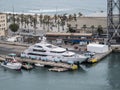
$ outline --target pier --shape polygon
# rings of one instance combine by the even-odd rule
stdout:
[[[111,47],[114,53],[115,52],[120,52],[120,45],[111,45]]]
[[[79,65],[74,65],[76,64],[71,65],[73,64],[69,64],[62,62],[58,62],[48,61],[38,60],[34,60],[26,58],[15,57],[16,59],[17,60],[21,62],[25,62],[33,64],[37,64],[36,63],[46,66],[54,67],[51,71],[57,71],[55,70],[60,71],[58,70],[62,71],[61,68],[64,68],[68,70],[74,70],[78,69]],[[95,63],[100,61],[104,59],[102,58],[104,58],[109,55],[112,51],[113,49],[113,51],[116,50],[114,51],[118,50],[119,51],[120,46],[119,45],[117,46],[111,46],[111,48],[108,52],[104,53],[96,53],[93,57],[86,61],[89,63]],[[14,53],[20,53],[30,45],[26,46],[28,45],[22,45],[19,43],[15,44],[17,43],[11,44],[13,43],[7,43],[6,47],[10,48],[12,48],[10,49],[15,48],[14,51],[17,51]],[[5,56],[9,53],[6,53],[6,55],[0,54],[0,61],[6,60],[4,59],[8,56]],[[0,45],[1,45],[2,48],[4,45],[4,44],[2,41]],[[67,44],[68,48],[74,48],[72,46],[68,46]],[[55,66],[56,67],[58,68],[56,68],[54,69]],[[76,51],[79,52],[79,51],[80,50]],[[65,47],[64,45],[63,47]]]
[[[112,49],[109,50],[109,51],[105,53],[97,54],[92,58],[91,58],[86,62],[91,63],[95,63],[100,61],[104,59],[102,58],[104,58],[109,55],[112,51]]]
[[[76,64],[75,66],[73,63],[73,65],[61,62],[57,62],[47,61],[38,60],[34,60],[23,58],[15,57],[16,60],[20,62],[25,62],[33,64],[36,64],[37,63],[42,65],[55,67],[62,68],[64,68],[68,70],[76,70],[78,68]],[[6,58],[10,56],[0,55],[0,61],[4,61],[5,59]]]
[[[69,70],[65,68],[61,68],[56,67],[48,69],[49,71],[60,72],[68,71]]]

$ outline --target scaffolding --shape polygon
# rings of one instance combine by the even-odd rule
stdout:
[[[117,41],[115,42],[120,42],[120,0],[107,0],[107,22],[108,32],[109,38],[108,36],[108,41],[115,40]]]

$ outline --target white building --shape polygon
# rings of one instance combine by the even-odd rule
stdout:
[[[92,43],[94,44],[88,44],[87,47],[87,51],[98,53],[104,53],[108,51],[109,51],[108,45],[96,44]]]
[[[6,14],[0,13],[0,36],[6,36],[7,32],[7,19]]]

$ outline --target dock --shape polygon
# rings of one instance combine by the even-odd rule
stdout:
[[[114,53],[115,52],[120,52],[120,45],[111,45],[111,47]]]
[[[104,58],[109,55],[112,51],[112,49],[108,50],[110,51],[104,53],[98,54],[97,54],[92,58],[91,58],[86,62],[91,63],[95,63],[100,61],[104,59],[102,58]]]
[[[36,64],[37,63],[42,65],[54,67],[63,68],[70,70],[73,70],[78,69],[77,65],[74,65],[73,63],[73,65],[61,62],[45,61],[39,60],[33,60],[24,58],[16,57],[15,58],[16,60],[22,63],[23,62],[31,63],[32,64]],[[9,56],[1,55],[0,55],[0,61],[4,61],[6,56],[7,57]]]
[[[69,70],[65,68],[61,68],[56,67],[48,69],[49,71],[60,72],[64,72]]]

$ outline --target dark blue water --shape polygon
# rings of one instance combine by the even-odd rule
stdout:
[[[88,14],[98,12],[102,10],[106,12],[107,10],[107,0],[0,0],[0,11],[5,12],[3,11],[8,12],[13,12],[13,8],[14,6],[14,10],[15,12],[28,13],[37,13],[52,14],[56,13],[60,14],[67,13],[75,13],[82,12],[84,14]]]
[[[46,69],[48,68],[37,68],[30,71],[28,71],[22,70],[21,72],[5,69],[2,67],[0,67],[0,90],[120,90],[120,54],[118,53],[114,53],[116,54],[112,54],[106,58],[102,61],[96,64],[84,66],[84,65],[81,66],[83,67],[76,71],[64,72],[51,72]]]

